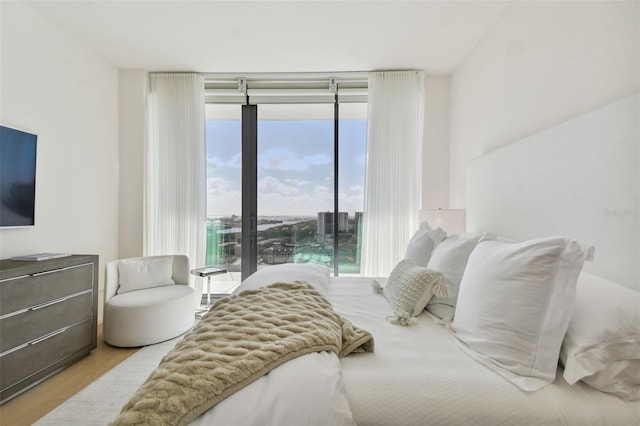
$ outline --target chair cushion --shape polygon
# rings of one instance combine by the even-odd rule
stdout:
[[[152,306],[166,303],[170,303],[176,299],[187,296],[193,298],[193,288],[185,285],[170,285],[139,290],[118,294],[109,300],[107,304],[117,307],[133,307]]]
[[[105,307],[103,329],[105,341],[111,345],[122,347],[133,347],[149,345],[171,339],[189,330],[195,321],[194,289],[185,285],[172,285],[128,292],[114,296],[106,302]]]

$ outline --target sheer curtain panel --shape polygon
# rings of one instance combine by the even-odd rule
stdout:
[[[361,267],[361,276],[388,276],[392,269],[403,256],[409,239],[418,226],[418,214],[421,202],[421,157],[424,93],[424,77],[422,72],[410,71],[406,72],[374,72],[369,75],[368,128],[367,155],[365,182],[365,207],[363,217],[363,235]]]
[[[148,138],[145,169],[145,255],[184,254],[189,257],[191,269],[204,266],[206,243],[206,232],[205,217],[206,213],[205,148],[205,106],[203,77],[197,74],[169,73],[150,74],[150,82],[148,102]],[[199,305],[202,289],[201,280],[197,280],[195,305]]]

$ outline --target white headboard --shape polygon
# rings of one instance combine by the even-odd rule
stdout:
[[[639,130],[640,112],[638,95],[634,95],[500,148],[469,162],[467,172],[467,228],[470,232],[487,231],[501,236],[520,240],[547,236],[564,235],[595,246],[595,262],[585,264],[584,270],[640,291],[640,202],[640,134]]]

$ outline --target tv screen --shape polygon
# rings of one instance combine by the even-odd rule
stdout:
[[[0,126],[0,227],[25,227],[34,225],[35,201],[36,154],[37,135],[5,126]]]

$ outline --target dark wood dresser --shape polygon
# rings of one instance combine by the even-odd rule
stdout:
[[[0,260],[0,405],[90,353],[97,345],[98,255],[73,255],[68,257],[39,261]]]

